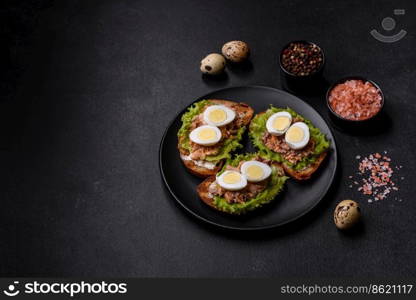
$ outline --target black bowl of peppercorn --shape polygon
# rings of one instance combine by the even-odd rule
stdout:
[[[323,50],[317,44],[307,41],[302,40],[298,41],[293,41],[284,46],[280,53],[279,60],[280,67],[283,81],[288,89],[296,92],[297,91],[312,92],[318,89],[321,89],[323,82],[323,72],[325,64],[325,56]]]

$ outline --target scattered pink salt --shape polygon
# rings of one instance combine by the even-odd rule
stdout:
[[[348,177],[353,180],[354,184],[360,186],[356,189],[364,195],[375,197],[368,199],[368,203],[385,199],[392,191],[396,191],[400,190],[392,179],[394,172],[391,166],[391,158],[385,155],[384,156],[377,152],[364,157],[361,159],[361,156],[357,155],[356,158],[360,157],[358,167],[359,173],[358,171],[359,178],[353,179],[353,176]],[[397,171],[403,166],[395,167]],[[387,150],[382,153],[387,154]],[[405,179],[401,176],[401,180]]]

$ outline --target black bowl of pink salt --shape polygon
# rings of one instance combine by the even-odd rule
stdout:
[[[302,41],[293,41],[284,46],[280,53],[279,62],[283,83],[289,90],[298,91],[311,91],[315,90],[321,86],[322,77],[325,64],[325,56],[323,50],[316,43],[300,40]]]
[[[328,108],[333,121],[338,125],[353,126],[373,123],[373,122],[377,120],[384,106],[385,100],[383,92],[375,82],[358,76],[351,76],[340,80],[335,83],[328,89],[326,97]]]

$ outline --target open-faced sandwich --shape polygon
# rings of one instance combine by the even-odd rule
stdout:
[[[240,141],[245,130],[253,116],[254,112],[252,108],[245,104],[224,100],[209,99],[194,103],[182,117],[182,125],[178,133],[178,147],[181,159],[188,170],[194,174],[201,177],[207,177],[216,174],[222,167],[225,160],[231,156],[230,153],[241,146]]]
[[[289,108],[284,109],[271,106],[267,111],[260,113],[254,117],[250,125],[250,129],[249,134],[254,144],[259,150],[261,156],[270,160],[281,163],[286,173],[290,176],[298,180],[302,180],[309,179],[326,157],[330,144],[323,133],[308,120],[304,118],[293,110]]]
[[[238,155],[233,159],[228,159],[222,170],[215,175],[207,178],[197,187],[197,192],[202,201],[217,210],[232,214],[242,214],[255,209],[271,202],[282,189],[286,180],[289,178],[284,175],[284,170],[279,164],[263,158],[256,153],[252,154]]]

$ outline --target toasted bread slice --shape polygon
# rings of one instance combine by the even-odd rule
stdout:
[[[254,114],[254,110],[251,107],[244,103],[239,103],[227,100],[213,99],[207,99],[215,105],[224,105],[228,106],[238,104],[238,106],[233,108],[238,116],[243,115],[242,120],[242,126],[247,126],[250,122]],[[181,159],[185,167],[193,174],[197,176],[205,178],[209,176],[214,175],[220,171],[223,165],[224,161],[218,162],[215,168],[211,169],[200,166],[196,164],[191,160],[184,160],[181,156]],[[188,155],[187,151],[181,148],[181,140],[178,140],[178,146],[179,152],[183,155]]]
[[[202,167],[204,166],[199,166],[192,161],[190,160],[186,160],[182,159],[182,161],[185,166],[188,170],[188,171],[196,176],[203,178],[217,174],[221,169],[223,165],[224,161],[220,161],[213,169]]]
[[[203,202],[215,209],[218,209],[214,206],[213,201],[214,199],[211,197],[209,195],[208,189],[211,184],[216,180],[216,177],[215,176],[211,176],[207,178],[204,181],[198,185],[197,190],[198,195]]]
[[[227,211],[220,210],[219,208],[214,205],[214,198],[210,196],[209,190],[209,186],[216,180],[216,176],[211,176],[207,178],[197,186],[197,193],[200,198],[204,203],[217,210],[226,213],[237,215],[243,213],[241,212],[236,212],[234,213]],[[271,164],[277,168],[278,168],[278,175],[280,176],[284,176],[284,171],[282,167],[279,163],[275,162]]]
[[[324,160],[327,155],[327,151],[323,152],[322,152],[315,162],[305,168],[301,170],[295,170],[293,169],[289,166],[284,163],[282,163],[282,165],[287,175],[297,180],[306,180],[310,178],[316,171]],[[267,112],[265,111],[259,113],[256,115],[261,115]]]
[[[319,167],[324,160],[327,154],[327,152],[323,152],[319,156],[314,163],[305,168],[301,170],[295,170],[283,163],[283,167],[286,173],[287,174],[291,177],[298,180],[306,180],[310,178],[315,172]]]

